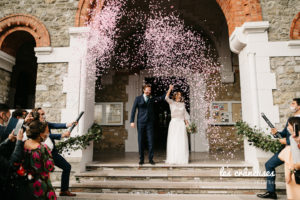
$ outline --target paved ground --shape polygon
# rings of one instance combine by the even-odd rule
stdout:
[[[204,194],[206,195],[181,195],[159,194],[103,194],[81,193],[77,193],[77,196],[74,198],[64,197],[60,197],[57,199],[62,200],[89,200],[87,199],[94,200],[257,200],[261,198],[258,198],[254,195],[216,195],[214,194],[210,195]],[[286,199],[286,196],[281,196],[277,199],[282,200]]]

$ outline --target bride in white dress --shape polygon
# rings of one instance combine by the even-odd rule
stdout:
[[[173,85],[170,86],[165,98],[169,104],[171,112],[171,120],[169,125],[167,143],[167,151],[166,164],[188,164],[189,159],[188,138],[186,130],[186,127],[189,123],[190,117],[185,108],[185,104],[182,100],[181,92],[175,92],[172,99],[169,98],[170,94],[173,89]]]

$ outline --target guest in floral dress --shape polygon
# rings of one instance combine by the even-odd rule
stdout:
[[[286,146],[281,152],[278,157],[283,161],[285,162],[285,173],[286,187],[287,199],[292,200],[300,199],[300,184],[297,184],[295,178],[294,171],[300,169],[300,149],[299,149],[294,128],[294,125],[300,126],[300,118],[298,115],[297,117],[293,117],[289,118],[288,123],[288,130],[291,134],[290,139],[290,145]]]
[[[36,120],[31,122],[27,128],[26,132],[29,139],[25,141],[24,146],[24,159],[23,166],[28,178],[28,186],[31,192],[32,199],[56,199],[56,195],[51,183],[49,174],[54,170],[54,164],[51,153],[50,149],[44,144],[41,142],[45,141],[49,134],[49,130],[47,124],[47,123],[38,121],[40,120]]]

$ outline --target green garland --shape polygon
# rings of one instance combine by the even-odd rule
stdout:
[[[102,139],[102,129],[100,125],[94,123],[89,129],[87,134],[81,136],[71,137],[64,141],[59,142],[56,146],[56,147],[59,152],[60,153],[64,152],[75,151],[81,149],[86,149],[88,145],[89,146],[91,141],[98,142]]]
[[[245,136],[247,139],[250,145],[252,145],[261,149],[268,152],[269,151],[274,152],[272,153],[276,153],[284,146],[277,140],[273,139],[270,135],[266,135],[263,131],[260,130],[255,128],[251,128],[246,122],[240,121],[235,124],[237,131],[235,132],[239,135]]]

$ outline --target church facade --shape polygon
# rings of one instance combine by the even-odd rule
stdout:
[[[98,90],[95,86],[95,81],[88,78],[88,70],[85,58],[87,51],[87,41],[86,34],[89,30],[86,25],[89,21],[93,20],[89,14],[90,10],[94,9],[99,13],[106,2],[95,0],[2,0],[0,6],[0,102],[9,104],[13,109],[17,106],[28,109],[40,106],[46,110],[49,121],[58,122],[64,122],[74,120],[79,113],[84,110],[85,114],[73,134],[78,135],[84,134],[94,122],[98,116],[103,116],[105,106],[118,107],[121,114],[116,123],[104,123],[103,128],[104,140],[99,144],[95,144],[82,151],[77,151],[65,156],[72,160],[80,162],[83,170],[86,163],[93,160],[93,155],[110,150],[124,152],[138,152],[136,130],[130,128],[129,119],[131,109],[135,96],[140,95],[142,84],[147,80],[151,81],[151,75],[146,73],[142,70],[138,70],[137,75],[125,70],[119,71],[110,71],[101,81],[104,89]],[[289,115],[289,104],[293,98],[300,96],[300,2],[296,0],[242,0],[238,1],[228,0],[205,0],[197,2],[176,0],[173,4],[180,9],[184,21],[191,26],[200,27],[215,46],[221,65],[220,79],[227,90],[217,92],[216,103],[230,105],[229,113],[233,112],[234,104],[240,104],[236,111],[239,115],[236,120],[241,119],[260,128],[268,128],[259,114],[263,111],[279,129],[283,127]],[[224,142],[215,142],[213,135],[208,133],[201,122],[206,116],[198,116],[197,107],[191,94],[190,103],[190,113],[198,127],[198,133],[190,137],[190,151],[195,152],[208,152],[229,151]],[[234,148],[238,152],[243,151],[243,159],[258,168],[260,162],[270,155],[250,145],[246,140],[241,143],[236,142],[229,148]],[[220,137],[226,138],[228,144],[236,140],[232,124],[219,125],[221,133]],[[200,91],[193,83],[188,83],[190,93]],[[165,116],[163,111],[160,116]]]

